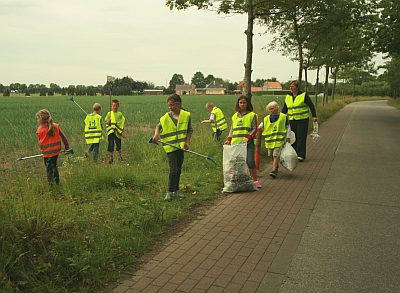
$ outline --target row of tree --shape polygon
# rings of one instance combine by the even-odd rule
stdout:
[[[245,31],[247,42],[247,49],[245,69],[246,92],[250,97],[252,65],[253,41],[253,27],[256,22],[275,36],[270,47],[281,52],[286,56],[298,62],[298,80],[303,81],[303,72],[306,86],[309,70],[316,70],[318,78],[320,70],[324,69],[325,76],[324,87],[324,92],[327,97],[329,75],[334,80],[333,97],[335,90],[336,82],[338,78],[345,80],[355,80],[354,75],[373,74],[374,64],[370,63],[375,53],[380,52],[386,54],[388,61],[384,67],[386,71],[384,75],[385,81],[390,85],[392,96],[398,96],[400,92],[399,76],[400,68],[400,2],[396,0],[306,0],[273,0],[166,0],[166,5],[171,9],[186,9],[192,6],[202,9],[216,10],[220,13],[225,14],[239,13],[247,15],[247,27]]]

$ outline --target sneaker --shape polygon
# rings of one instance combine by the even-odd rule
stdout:
[[[269,175],[273,178],[275,179],[277,177],[278,171],[276,170],[274,170],[270,172]]]
[[[164,201],[171,201],[172,200],[173,192],[167,192],[166,197],[165,195]]]
[[[181,199],[185,197],[184,194],[181,193],[180,190],[176,190],[178,191],[173,192],[173,196]]]
[[[304,158],[302,157],[298,157],[298,161],[301,162],[305,161],[304,160]]]
[[[261,183],[258,181],[254,181],[254,183],[257,189],[261,189],[262,187]]]

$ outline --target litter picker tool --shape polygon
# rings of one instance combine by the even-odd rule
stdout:
[[[186,150],[178,147],[172,144],[159,140],[157,141],[161,143],[161,144],[170,146],[175,148],[179,150],[182,150],[186,152],[191,153],[198,156],[205,158],[210,161],[216,164],[216,162],[213,157],[204,155],[190,150]],[[150,138],[148,142],[149,143],[153,143],[153,138]]]
[[[44,155],[42,154],[36,154],[38,155],[33,155],[29,156],[21,157],[16,158],[16,162],[17,161],[25,160],[33,158],[41,157]],[[74,154],[74,150],[73,149],[69,149],[62,152],[66,154],[72,155]]]
[[[68,96],[68,100],[72,101],[72,102],[78,106],[87,116],[89,114],[75,101],[74,96],[70,96],[69,98]]]

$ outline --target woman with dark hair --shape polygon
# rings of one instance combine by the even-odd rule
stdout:
[[[287,114],[289,119],[291,130],[295,133],[296,137],[296,141],[292,146],[296,151],[298,156],[298,160],[301,162],[306,159],[306,144],[308,131],[309,117],[310,117],[309,110],[311,111],[313,121],[318,121],[315,108],[308,94],[299,90],[299,84],[297,80],[290,82],[290,88],[291,94],[286,96],[284,105],[282,109],[282,113]]]
[[[258,181],[255,160],[255,146],[253,140],[257,132],[257,115],[253,111],[253,107],[250,100],[246,96],[242,95],[237,100],[235,107],[236,113],[232,117],[232,122],[229,134],[224,144],[235,144],[243,142],[247,143],[247,157],[246,162],[250,171],[250,173],[254,181],[256,187],[259,189],[262,187],[260,182]]]

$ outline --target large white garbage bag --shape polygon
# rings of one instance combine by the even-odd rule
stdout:
[[[241,144],[227,145],[223,145],[223,162],[224,184],[223,192],[231,193],[234,192],[240,192],[257,190],[246,163],[247,149],[247,143],[239,143]]]
[[[292,171],[296,168],[298,161],[298,160],[297,154],[294,148],[292,147],[290,143],[286,142],[281,152],[280,161],[283,166],[290,171]]]

